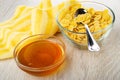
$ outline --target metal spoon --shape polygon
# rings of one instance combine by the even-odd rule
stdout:
[[[87,24],[83,24],[82,22],[79,22],[78,25],[83,25],[85,27],[87,36],[88,44],[88,49],[91,51],[99,51],[100,49],[99,45],[97,43],[93,37],[89,29]]]
[[[88,49],[91,51],[99,51],[100,49],[99,45],[97,43],[93,37],[89,29],[87,24],[82,24],[84,23],[80,22],[76,24],[81,25],[83,25],[85,27],[87,36],[88,45]],[[81,13],[84,14],[88,11],[85,11],[85,9],[81,8],[77,10],[75,14],[75,18],[76,17]]]

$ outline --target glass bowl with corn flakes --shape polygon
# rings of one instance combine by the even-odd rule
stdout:
[[[97,2],[85,1],[75,1],[73,2],[66,2],[65,4],[66,6],[61,10],[57,16],[56,20],[60,30],[64,36],[68,39],[73,43],[74,43],[79,46],[87,46],[88,42],[87,44],[87,37],[85,27],[82,25],[78,25],[79,22],[81,22],[88,25],[89,28],[95,40],[99,43],[101,43],[109,34],[112,29],[113,25],[113,24],[115,21],[115,15],[112,9],[105,5]],[[75,15],[77,10],[81,10],[83,11],[79,11],[79,13],[77,17]]]

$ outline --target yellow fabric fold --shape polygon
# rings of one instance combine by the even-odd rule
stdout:
[[[31,36],[29,35],[42,34],[46,34],[53,35],[58,31],[58,27],[56,23],[56,19],[55,21],[56,16],[60,9],[62,9],[65,5],[65,3],[64,2],[58,5],[53,7],[52,2],[51,4],[51,0],[42,0],[42,2],[40,2],[40,4],[34,7],[24,6],[25,5],[19,6],[17,7],[13,16],[8,20],[4,22],[0,23],[0,60],[3,59],[5,59],[13,57],[13,51],[15,47],[18,43],[19,42],[26,37]]]

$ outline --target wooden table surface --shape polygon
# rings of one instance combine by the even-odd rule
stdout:
[[[108,37],[104,42],[105,43],[101,46],[101,50],[98,52],[90,52],[86,50],[79,49],[74,46],[67,41],[61,34],[59,34],[56,36],[63,38],[61,39],[65,42],[66,48],[66,59],[64,68],[55,73],[51,75],[38,77],[39,76],[33,76],[26,73],[19,69],[16,65],[14,60],[13,59],[2,61],[0,61],[0,80],[120,80],[120,25],[120,0],[97,0],[95,1],[103,3],[111,7],[115,13],[116,16],[116,20],[112,31]],[[34,5],[38,4],[40,0],[0,0],[0,22],[4,21],[10,18],[13,14],[17,5],[25,4],[26,5]]]

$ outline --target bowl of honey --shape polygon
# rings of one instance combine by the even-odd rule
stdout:
[[[60,66],[64,63],[65,57],[65,46],[62,40],[57,38],[57,37],[54,36],[50,37],[49,35],[39,34],[38,35],[34,35],[26,38],[20,42],[19,42],[15,48],[14,53],[14,58],[16,63],[19,68],[26,72],[35,75],[33,74],[38,75],[44,75],[49,74],[54,72],[60,68]]]

